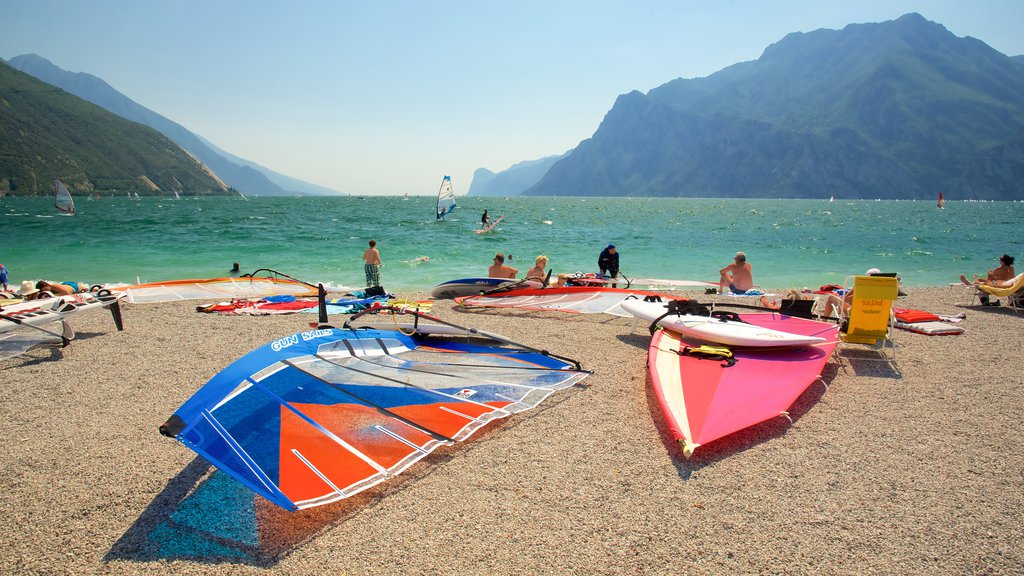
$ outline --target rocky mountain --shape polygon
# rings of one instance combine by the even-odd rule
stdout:
[[[248,195],[322,194],[338,194],[338,192],[279,174],[255,164],[228,154],[211,145],[207,141],[175,122],[135,102],[99,78],[90,74],[68,72],[35,54],[27,54],[11,58],[8,63],[15,68],[62,89],[122,117],[154,128],[192,154],[219,176],[224,182]]]
[[[1024,199],[1022,145],[1024,130],[1024,65],[971,37],[961,38],[917,14],[908,14],[894,21],[791,34],[766,49],[758,60],[736,64],[704,78],[673,80],[645,94],[635,91],[619,97],[594,134],[550,168],[526,195],[860,198],[933,198],[941,189],[947,198]]]
[[[538,182],[547,172],[554,163],[566,156],[568,152],[561,155],[550,156],[536,160],[520,162],[503,171],[496,173],[484,168],[479,168],[475,172],[467,195],[476,196],[511,196],[518,195]]]
[[[84,100],[0,62],[0,195],[43,195],[52,193],[54,180],[61,179],[74,194],[98,191],[123,193],[134,192],[140,195],[169,194],[175,189],[190,194],[222,194],[234,192],[198,161],[165,136],[151,128],[123,118]]]

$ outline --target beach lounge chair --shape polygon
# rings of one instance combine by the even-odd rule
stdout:
[[[986,295],[998,298],[1005,298],[1007,301],[1007,305],[1016,311],[1024,310],[1024,273],[1021,273],[1012,279],[1012,284],[1007,287],[998,287],[987,285],[976,286],[977,290],[976,296]]]
[[[852,284],[853,295],[849,312],[844,315],[840,337],[842,343],[877,347],[884,360],[886,344],[892,349],[891,361],[895,364],[895,347],[892,342],[894,332],[892,307],[899,294],[898,278],[874,275],[872,276],[854,276]],[[849,279],[843,284],[849,286]]]

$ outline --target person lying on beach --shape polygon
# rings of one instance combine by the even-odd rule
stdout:
[[[719,293],[724,293],[727,286],[731,292],[735,294],[741,294],[746,292],[754,287],[752,276],[752,269],[749,263],[746,262],[746,257],[744,252],[737,252],[734,258],[734,262],[720,270],[720,276]]]
[[[965,275],[961,275],[960,279],[962,283],[969,286],[974,285],[988,285],[1000,287],[1006,287],[1012,284],[1012,280],[1016,276],[1013,265],[1015,258],[1004,253],[999,259],[1000,266],[988,272],[985,280],[975,276],[973,282],[968,281]]]
[[[785,293],[782,300],[796,300],[813,299],[813,295],[805,294],[800,291],[795,289],[791,289]],[[757,301],[760,306],[776,310],[781,309],[782,303],[781,301],[770,300],[766,295],[761,295]]]
[[[494,258],[493,264],[488,269],[488,277],[495,278],[503,278],[514,279],[518,273],[518,269],[504,265],[505,257],[503,253],[497,253]]]
[[[537,280],[543,282],[546,276],[546,272],[545,270],[547,265],[548,259],[545,255],[540,255],[536,258],[534,267],[528,270],[525,277],[526,280]]]
[[[87,291],[88,287],[81,283],[71,281],[67,281],[56,283],[44,281],[36,282],[36,288],[42,292],[47,292],[54,296],[64,296]]]
[[[33,285],[28,281],[24,281],[20,293],[25,300],[30,300],[39,299],[57,296],[64,296],[86,291],[87,286],[74,282],[53,283],[40,280]]]

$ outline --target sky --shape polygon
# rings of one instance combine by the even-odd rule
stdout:
[[[138,103],[182,125],[230,153],[292,177],[351,194],[435,194],[443,175],[451,175],[457,195],[467,192],[475,169],[504,170],[518,162],[561,154],[592,135],[619,95],[635,90],[646,92],[675,78],[704,77],[734,63],[757,59],[766,47],[790,33],[890,20],[912,11],[941,24],[958,36],[974,36],[1007,55],[1024,55],[1024,0],[861,0],[856,2],[821,0],[616,1],[594,0],[441,1],[261,0],[0,0],[0,59],[34,52],[67,71],[92,73]]]

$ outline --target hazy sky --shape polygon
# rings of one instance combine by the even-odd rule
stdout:
[[[765,48],[789,33],[893,19],[913,11],[961,36],[975,36],[1006,55],[1024,55],[1024,0],[810,1],[745,0],[637,2],[531,0],[508,2],[381,1],[149,0],[0,0],[0,58],[34,52],[66,70],[96,75],[133,100],[181,124],[229,152],[288,175],[353,194],[434,194],[444,174],[451,174],[457,194],[465,193],[477,167],[500,171],[518,162],[562,153],[592,135],[618,95],[634,90],[646,91],[673,79],[705,76],[734,63],[758,58]]]

